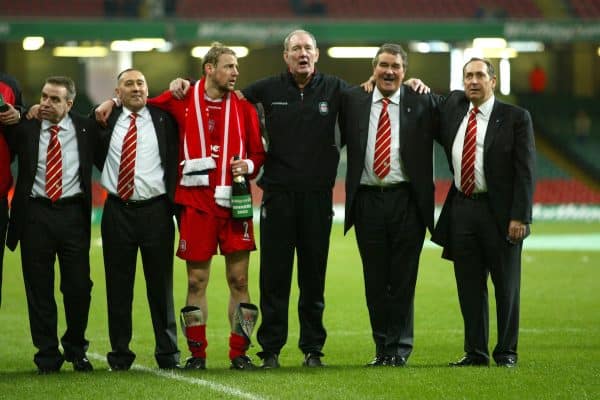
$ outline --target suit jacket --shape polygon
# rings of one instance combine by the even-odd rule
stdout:
[[[178,130],[176,122],[170,114],[152,105],[146,105],[150,113],[157,136],[159,154],[164,173],[164,180],[168,198],[169,198],[173,204],[177,176],[178,156]],[[108,152],[110,142],[115,125],[118,118],[123,111],[122,106],[114,109],[109,118],[107,123],[108,127],[101,131],[99,150],[96,155],[95,163],[98,169],[102,171]]]
[[[531,224],[534,186],[535,152],[534,132],[530,115],[527,110],[495,99],[484,140],[484,172],[487,185],[491,209],[496,221],[497,227],[503,236],[507,234],[510,220],[517,220]],[[440,119],[441,127],[439,139],[446,153],[450,169],[454,174],[461,171],[452,171],[452,146],[459,126],[467,112],[470,103],[463,91],[454,91],[449,95],[441,109]],[[452,201],[458,190],[452,183],[431,240],[445,247],[445,256],[451,259],[450,232]]]
[[[410,183],[423,222],[432,232],[434,223],[433,141],[438,124],[438,117],[437,108],[440,98],[433,95],[420,95],[404,85],[400,87],[400,114],[399,118],[400,126],[400,158],[404,168],[403,171]],[[354,200],[359,187],[364,165],[372,100],[372,93],[366,93],[360,86],[345,90],[342,94],[342,103],[339,122],[342,135],[342,142],[347,148],[346,198],[345,207],[345,233],[354,225]]]
[[[7,246],[13,251],[16,247],[18,242],[21,238],[22,231],[28,214],[29,202],[32,190],[38,162],[40,132],[41,128],[41,122],[35,119],[29,120],[23,118],[19,124],[8,127],[9,143],[13,151],[18,157],[18,176],[11,207],[7,240]],[[94,148],[97,143],[98,131],[95,122],[71,112],[69,114],[73,122],[76,132],[77,144],[79,159],[79,178],[82,192],[84,197],[83,210],[91,218],[91,180]]]

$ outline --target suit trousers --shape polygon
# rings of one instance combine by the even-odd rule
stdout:
[[[5,198],[0,200],[0,255],[0,305],[1,307],[2,295],[3,269],[3,261],[6,238],[6,234],[8,221],[8,200]]]
[[[171,367],[179,362],[179,351],[177,347],[177,329],[174,311],[173,288],[174,230],[171,204],[165,195],[153,199],[137,202],[123,202],[118,197],[110,195],[105,203],[101,225],[107,292],[109,335],[112,350],[107,357],[109,364],[113,367],[129,368],[136,356],[129,348],[132,335],[132,307],[138,248],[141,254],[143,270],[146,283],[146,292],[155,338],[155,358],[159,366],[164,368]]]
[[[464,349],[467,354],[489,358],[488,346],[489,330],[489,312],[487,279],[490,274],[494,285],[497,311],[498,342],[493,352],[494,359],[510,356],[516,356],[519,325],[521,262],[522,242],[511,244],[506,238],[508,227],[498,227],[487,197],[471,199],[458,193],[453,200],[451,233],[454,258],[454,267],[460,306],[464,322],[465,335],[464,340]]]
[[[262,321],[257,333],[257,338],[264,351],[278,354],[287,341],[288,329],[288,311],[295,252],[297,256],[298,285],[300,290],[298,309],[300,328],[299,348],[305,353],[314,352],[321,352],[326,339],[326,331],[323,324],[325,277],[333,213],[332,208],[332,190],[303,192],[271,191],[263,192],[260,227],[260,305]]]
[[[377,355],[400,356],[408,358],[412,352],[414,333],[414,296],[420,255],[425,237],[425,226],[418,213],[417,205],[411,192],[409,184],[404,184],[394,190],[383,192],[358,190],[354,211],[356,238],[363,266],[366,299]]]
[[[83,197],[78,201],[52,204],[48,199],[30,199],[29,213],[20,240],[20,246],[23,274],[28,307],[31,333],[34,345],[38,350],[34,357],[34,361],[39,368],[58,369],[64,360],[58,348],[57,329],[57,308],[54,296],[54,262],[58,256],[60,275],[60,289],[62,293],[66,320],[66,330],[61,339],[65,359],[69,361],[85,356],[89,343],[84,336],[87,325],[91,296],[91,288],[89,255],[90,243],[90,217],[84,210]]]

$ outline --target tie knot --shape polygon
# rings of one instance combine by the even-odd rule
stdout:
[[[130,117],[132,121],[136,121],[136,119],[138,116],[138,114],[134,112],[130,114],[129,117]]]
[[[475,115],[479,113],[479,109],[477,107],[473,107],[470,112],[471,112],[472,115]]]
[[[50,127],[50,132],[52,136],[57,135],[61,128],[57,125],[54,125]]]
[[[387,107],[389,104],[391,100],[387,97],[383,97],[381,101],[382,101],[384,107]]]

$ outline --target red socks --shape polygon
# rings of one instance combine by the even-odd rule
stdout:
[[[206,349],[207,345],[206,334],[206,325],[197,325],[195,326],[190,326],[185,328],[188,345],[188,347],[193,357],[206,359]]]
[[[245,337],[232,332],[229,339],[229,347],[230,345],[229,355],[230,361],[240,356],[245,355],[246,351],[249,347],[249,342]]]

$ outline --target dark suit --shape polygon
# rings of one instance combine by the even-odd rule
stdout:
[[[516,357],[518,336],[521,258],[522,242],[512,244],[506,239],[510,220],[517,220],[527,224],[531,223],[534,185],[535,147],[531,118],[526,110],[502,102],[496,99],[490,115],[484,142],[483,163],[488,192],[467,198],[452,184],[431,240],[444,247],[444,256],[454,261],[454,265],[460,304],[465,326],[465,352],[471,356],[488,358],[488,315],[487,278],[490,273],[495,288],[498,328],[498,342],[493,352],[496,361],[506,357]],[[460,125],[469,108],[469,101],[461,90],[451,93],[441,110],[441,122],[440,141],[444,148],[452,171],[452,146]]]
[[[147,106],[151,116],[158,145],[159,161],[164,171],[163,178],[166,190],[166,195],[135,201],[123,201],[114,193],[110,194],[104,206],[102,225],[103,251],[107,289],[109,333],[112,350],[106,358],[113,369],[128,369],[134,360],[136,355],[128,348],[132,335],[132,301],[138,248],[141,254],[156,344],[155,355],[159,367],[170,368],[179,363],[179,357],[173,296],[174,217],[175,211],[173,200],[176,181],[178,153],[177,126],[170,115],[152,106]],[[96,161],[98,168],[102,170],[107,156],[112,135],[116,122],[123,109],[118,107],[108,120],[108,129],[102,133],[99,155]]]
[[[400,89],[399,114],[400,158],[404,176],[408,182],[381,190],[361,185],[361,176],[365,167],[365,158],[373,93],[367,93],[360,87],[349,89],[343,93],[340,117],[340,127],[347,150],[347,159],[345,218],[345,233],[354,225],[364,273],[366,296],[377,356],[400,356],[408,359],[413,347],[413,304],[418,265],[426,228],[433,229],[434,202],[433,163],[432,159],[433,139],[437,121],[436,97],[429,95],[420,95],[402,85]]]
[[[41,125],[38,120],[24,120],[9,129],[10,143],[18,158],[18,177],[12,202],[7,241],[7,246],[13,251],[20,240],[22,266],[27,298],[32,339],[39,351],[33,359],[40,369],[59,369],[64,359],[58,348],[57,331],[57,311],[54,296],[54,263],[57,255],[61,274],[60,290],[63,294],[67,329],[60,341],[65,352],[64,356],[68,361],[85,356],[88,343],[84,336],[87,325],[92,283],[89,276],[90,272],[89,257],[91,209],[91,175],[96,132],[95,123],[69,112],[75,128],[79,162],[79,179],[82,195],[69,198],[61,198],[53,204],[46,198],[31,198],[37,167]]]

